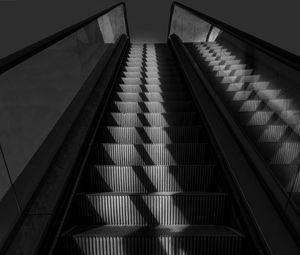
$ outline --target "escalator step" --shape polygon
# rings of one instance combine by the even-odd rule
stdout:
[[[224,65],[215,66],[213,67],[213,71],[218,71],[225,70],[229,69],[227,70],[241,70],[246,68],[246,65],[244,64],[238,64],[236,65],[232,65],[228,66]]]
[[[254,112],[258,110],[260,106],[262,106],[263,105],[261,100],[255,99],[253,100],[249,100],[240,102],[234,101],[236,102],[232,102],[233,108],[234,109],[239,112]]]
[[[135,193],[118,193],[111,192],[107,193],[80,193],[76,195],[73,205],[76,213],[77,221],[82,224],[122,225],[165,225],[188,224],[198,225],[205,224],[224,224],[228,200],[228,195],[224,193],[201,193],[163,192],[159,192],[143,194]]]
[[[138,102],[140,103],[134,102],[114,102],[109,106],[108,111],[118,113],[151,113],[184,112],[190,112],[194,110],[195,109],[193,103],[190,101],[173,101],[171,102]]]
[[[62,251],[64,254],[83,255],[102,255],[106,254],[115,255],[155,255],[177,254],[182,255],[186,254],[193,255],[239,255],[241,251],[243,236],[238,232],[230,228],[221,226],[173,225],[167,226],[158,226],[154,227],[140,226],[85,226],[76,228],[65,235],[62,240]]]
[[[229,60],[225,61],[221,60],[215,60],[217,61],[212,61],[208,62],[208,65],[212,67],[213,69],[215,66],[222,65],[236,65],[241,64],[241,61],[239,60]]]
[[[164,78],[131,78],[121,77],[120,79],[120,83],[134,85],[140,85],[151,84],[164,85],[168,84],[170,85],[178,83],[177,84],[183,83],[181,79],[176,77]]]
[[[135,145],[119,144],[103,144],[97,143],[92,151],[93,159],[95,164],[114,165],[134,166],[141,165],[169,165],[206,164],[214,163],[209,145],[207,143],[181,144],[139,144]]]
[[[119,126],[136,127],[151,126],[155,127],[159,126],[163,127],[174,126],[179,126],[196,125],[199,123],[199,119],[196,113],[192,112],[188,112],[186,113],[183,112],[179,113],[136,113],[138,114],[132,113],[109,113],[104,117],[104,121],[105,125],[110,126]]]
[[[156,102],[175,101],[184,101],[189,99],[190,97],[188,94],[184,93],[174,92],[154,93],[147,93],[149,92],[141,93],[134,93],[116,92],[112,98],[113,101],[137,102],[150,101]]]
[[[273,113],[275,112],[269,111],[258,111],[254,112],[250,112],[252,113],[246,112],[242,112],[238,113],[239,118],[243,123],[244,124],[250,126],[255,126],[273,124],[281,124],[282,122],[276,114]]]
[[[178,72],[178,70],[176,66],[172,65],[159,65],[161,66],[155,65],[150,66],[148,65],[144,65],[141,63],[138,64],[132,63],[124,66],[124,69],[129,71],[130,70],[138,70],[151,71],[155,71],[160,73],[177,72]]]
[[[297,134],[294,133],[289,129],[287,125],[269,125],[265,126],[261,125],[263,126],[249,126],[247,130],[252,138],[254,138],[254,141],[259,142],[265,143],[270,142],[281,142],[285,140],[289,140],[289,136],[291,139],[296,138]]]
[[[174,59],[168,58],[158,58],[155,56],[146,56],[134,55],[136,56],[129,57],[126,59],[127,63],[144,63],[146,64],[151,63],[155,63],[159,65],[161,64],[166,65],[174,65],[175,63]]]
[[[272,165],[299,165],[300,161],[300,141],[296,142],[282,142],[280,143],[276,142],[260,143],[258,144],[263,152],[264,152],[266,160]]]
[[[145,66],[145,70],[147,71],[151,71],[156,72],[154,71],[161,73],[173,72],[178,73],[178,70],[176,66],[172,65],[171,66],[169,65],[161,65],[159,66]]]
[[[111,166],[95,165],[93,166],[89,166],[86,172],[86,183],[90,190],[94,192],[106,192],[110,191],[115,192],[161,192],[184,191],[215,191],[216,165],[183,165],[179,166],[175,165],[173,166],[169,165],[161,166]]]
[[[117,86],[116,90],[119,92],[142,93],[140,92],[154,92],[156,93],[167,92],[165,91],[170,92],[187,91],[186,90],[183,86],[179,85],[174,86],[170,85],[169,86],[151,85],[130,85],[126,84],[128,85],[121,85]]]
[[[272,165],[272,171],[281,184],[286,190],[299,193],[300,191],[300,186],[299,169],[299,165]]]
[[[138,72],[134,72],[130,71],[131,72],[125,71],[124,71],[122,75],[122,77],[131,78],[150,78],[175,79],[181,79],[179,75],[175,72],[171,72],[162,74],[155,71]]]
[[[179,73],[176,67],[169,66],[165,66],[165,68],[161,69],[162,68],[152,67],[145,67],[139,66],[135,67],[131,66],[132,67],[124,67],[123,71],[126,72],[137,72],[148,73],[146,72],[154,73],[154,72],[160,75],[170,75],[172,74],[179,75]]]
[[[138,144],[149,143],[167,143],[165,144],[174,143],[183,143],[202,142],[207,140],[200,127],[164,127],[166,128],[154,127],[136,128],[128,127],[102,127],[97,137],[97,141],[108,143]]]

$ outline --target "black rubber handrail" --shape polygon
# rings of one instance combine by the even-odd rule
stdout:
[[[0,74],[8,70],[24,61],[33,56],[52,45],[73,33],[95,20],[101,16],[109,12],[113,9],[123,4],[124,11],[126,31],[129,38],[129,32],[128,21],[127,17],[126,6],[124,2],[121,2],[114,5],[109,8],[102,11],[86,19],[68,27],[41,40],[11,54],[1,59],[0,60]]]
[[[176,5],[183,9],[188,11],[221,30],[230,34],[244,42],[278,60],[286,64],[299,71],[300,71],[300,57],[292,53],[270,43],[256,37],[236,28],[216,19],[189,7],[181,3],[174,1],[171,7],[169,24],[168,31],[168,37],[170,36],[170,32],[172,20],[173,12],[174,14],[174,9]]]

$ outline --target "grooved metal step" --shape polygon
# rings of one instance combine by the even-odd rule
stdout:
[[[94,148],[92,152],[93,157],[93,161],[95,164],[112,165],[137,166],[138,165],[171,165],[202,164],[207,164],[214,163],[211,150],[207,143],[192,143],[190,144],[139,144],[135,145],[119,144],[95,144]]]
[[[202,131],[201,127],[192,127],[166,127],[165,128],[155,127],[136,128],[128,127],[102,127],[96,140],[105,143],[115,143],[132,144],[155,143],[163,143],[167,144],[172,143],[193,143],[202,142],[207,140]]]
[[[172,66],[168,65],[159,64],[152,62],[145,63],[137,62],[126,62],[125,64],[125,68],[130,67],[134,67],[145,68],[147,70],[156,70],[154,69],[163,70],[177,70],[177,67],[173,65]]]
[[[120,80],[121,81],[120,83],[133,85],[137,85],[154,84],[161,85],[178,83],[181,84],[182,82],[182,80],[176,77],[172,78],[173,77],[167,78],[131,78],[121,77]]]
[[[276,177],[280,182],[280,183],[287,191],[296,193],[295,192],[299,193],[300,191],[300,179],[298,165],[272,165],[272,171]]]
[[[272,124],[276,124],[276,122],[280,123],[280,121],[276,115],[271,111],[255,111],[257,112],[245,113],[241,113],[243,112],[238,113],[239,118],[243,123],[244,124],[249,126],[264,125]]]
[[[132,66],[136,66],[153,67],[161,67],[165,66],[174,65],[174,63],[162,63],[154,61],[127,61],[126,60],[125,65],[129,67]]]
[[[199,122],[199,120],[196,113],[189,112],[185,113],[181,112],[181,113],[138,113],[137,114],[133,113],[111,113],[107,114],[104,118],[104,124],[108,126],[117,126],[138,127],[150,126],[155,127],[159,126],[161,127],[176,126],[197,125]]]
[[[89,226],[79,227],[71,231],[64,236],[62,240],[62,251],[67,254],[80,255],[102,255],[106,254],[115,255],[155,255],[177,254],[182,255],[186,254],[193,255],[240,255],[243,237],[240,233],[230,228],[221,226],[212,226],[171,225],[167,226],[159,226],[155,227],[139,226]]]
[[[126,59],[127,63],[144,63],[146,64],[151,63],[155,63],[159,65],[161,64],[166,65],[174,65],[175,63],[174,59],[169,58],[158,58],[155,56],[148,56],[144,57],[138,56],[133,56],[135,57],[130,57]]]
[[[228,200],[228,195],[225,193],[199,193],[163,192],[159,192],[143,194],[133,193],[118,193],[111,192],[107,193],[81,193],[77,194],[74,201],[74,205],[77,209],[76,211],[77,221],[83,224],[121,225],[165,225],[188,224],[196,225],[207,224],[224,224]]]
[[[205,57],[205,61],[216,61],[221,60],[228,61],[235,60],[236,57],[234,56],[224,55],[221,55],[217,56]]]
[[[153,67],[149,66],[145,66],[145,70],[148,71],[155,71],[160,73],[175,72],[177,73],[178,71],[177,67],[173,65],[172,66],[166,65],[167,66],[163,65],[165,66],[159,65],[161,66],[151,66]]]
[[[246,65],[244,64],[239,64],[235,65],[222,65],[214,66],[212,70],[214,71],[229,70],[241,70],[246,68]]]
[[[250,100],[240,102],[236,102],[236,101],[231,103],[232,106],[233,104],[233,108],[235,111],[242,112],[254,112],[259,110],[259,108],[263,106],[263,102],[261,100],[257,99],[248,99]]]
[[[113,166],[96,165],[90,166],[86,169],[86,181],[91,192],[137,192],[141,193],[150,192],[159,192],[188,191],[192,192],[199,191],[215,191],[216,169],[216,165],[185,165],[144,166]]]
[[[264,155],[267,161],[272,165],[299,165],[300,161],[300,142],[299,141],[295,142],[283,142],[277,143],[279,142],[258,143],[264,153]]]
[[[190,97],[187,93],[171,92],[157,93],[153,92],[149,93],[149,92],[140,93],[136,93],[116,92],[112,98],[113,101],[136,102],[152,101],[155,102],[176,101],[184,101],[189,99]]]
[[[241,101],[250,100],[250,99],[252,92],[253,91],[245,90],[241,90],[243,91],[230,92],[226,93],[229,95],[230,100],[235,101]]]
[[[237,65],[241,63],[241,61],[239,60],[226,60],[228,61],[221,60],[218,60],[214,61],[208,62],[208,65],[212,67],[219,65]]]
[[[218,77],[233,76],[240,76],[251,75],[253,71],[252,69],[240,69],[236,70],[222,70],[217,72],[216,75]]]
[[[146,71],[155,71],[161,73],[178,72],[178,70],[176,66],[172,65],[173,66],[168,65],[164,65],[156,66],[158,65],[152,66],[144,65],[140,63],[138,64],[130,64],[129,66],[127,65],[124,66],[124,70],[129,71],[133,71],[142,70],[143,72]]]
[[[138,71],[135,72],[131,71],[124,71],[122,77],[131,78],[154,78],[171,79],[180,79],[180,77],[176,72],[172,72],[161,74],[163,73],[159,73],[156,71],[146,71],[142,72]]]
[[[269,125],[267,126],[260,126],[250,127],[249,132],[254,136],[256,141],[259,142],[278,142],[288,137],[286,133],[288,129],[287,125]]]
[[[172,85],[165,86],[159,85],[131,85],[125,84],[127,85],[121,85],[117,86],[116,91],[121,92],[137,93],[146,92],[162,93],[163,92],[173,92],[186,91],[186,89],[181,85],[177,85],[177,84],[172,86]]]
[[[193,103],[190,101],[173,101],[171,102],[138,102],[140,103],[134,102],[114,102],[109,106],[108,111],[118,113],[118,112],[123,113],[162,113],[183,112],[190,112],[194,110],[195,109]]]
[[[228,83],[241,82],[245,82],[243,83],[247,82],[251,83],[254,82],[258,82],[260,78],[260,75],[245,75],[241,76],[229,76],[221,78],[221,83]]]

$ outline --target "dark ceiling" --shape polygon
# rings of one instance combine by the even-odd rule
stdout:
[[[75,1],[67,0],[46,0],[42,1],[36,0],[0,0],[0,29],[1,33],[0,50],[0,57],[2,57],[55,32],[85,18],[118,2],[110,0],[91,0],[87,1],[79,0]],[[222,21],[263,39],[288,50],[296,54],[300,55],[300,36],[298,32],[298,24],[300,24],[299,5],[300,1],[290,1],[250,0],[246,1],[236,0],[184,0],[183,3]],[[165,42],[169,17],[169,13],[171,4],[171,0],[126,0],[127,7],[132,40],[136,42]]]

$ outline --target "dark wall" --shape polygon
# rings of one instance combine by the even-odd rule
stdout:
[[[0,58],[42,38],[85,18],[118,2],[114,0],[91,0],[87,1],[79,0],[75,1],[67,0],[0,0],[0,29],[1,33],[0,50]],[[219,0],[183,0],[182,2],[209,15],[259,37],[294,53],[300,56],[300,35],[298,32],[298,25],[300,21],[299,9],[300,1],[290,1],[250,0],[246,1],[234,0],[221,1]],[[166,38],[171,0],[126,0],[132,39],[137,42],[164,42]]]

